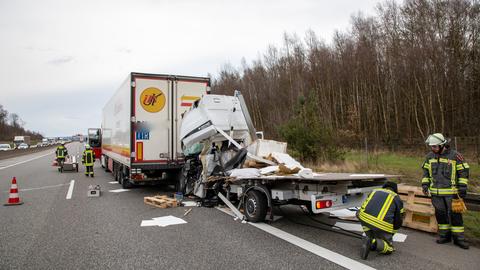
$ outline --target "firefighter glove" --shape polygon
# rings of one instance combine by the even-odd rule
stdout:
[[[460,186],[458,189],[458,193],[459,197],[464,198],[466,197],[467,193],[467,187],[465,186]]]
[[[429,188],[428,184],[423,184],[422,187],[422,191],[424,195],[428,195],[429,193]]]

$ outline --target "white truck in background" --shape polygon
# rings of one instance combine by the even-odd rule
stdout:
[[[103,108],[102,125],[102,148],[101,165],[112,172],[116,180],[125,188],[129,188],[133,184],[143,184],[170,179],[176,181],[179,173],[184,164],[184,157],[180,143],[179,134],[183,114],[189,109],[192,104],[203,96],[210,92],[210,78],[200,77],[154,74],[136,73],[130,73],[124,82]]]
[[[20,144],[24,143],[28,145],[29,147],[31,144],[30,136],[14,136],[14,142],[13,140],[15,148],[17,148]]]

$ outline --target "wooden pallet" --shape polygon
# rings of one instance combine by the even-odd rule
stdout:
[[[157,196],[149,197],[144,197],[144,203],[148,205],[154,206],[160,208],[166,208],[177,207],[177,200],[173,198],[169,198],[168,196],[164,195],[155,195]]]
[[[406,215],[403,222],[403,226],[424,231],[436,233],[438,229],[437,222],[435,216],[435,211],[431,203],[431,199],[423,194],[422,189],[419,187],[403,185],[398,185],[398,192],[400,197],[404,203],[404,207],[406,211]]]

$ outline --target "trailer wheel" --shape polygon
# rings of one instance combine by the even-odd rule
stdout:
[[[108,158],[104,155],[101,156],[105,159],[104,160],[105,166],[103,166],[102,162],[101,162],[103,169],[104,167],[105,172],[110,172],[108,168]]]
[[[117,173],[119,181],[123,189],[129,189],[133,187],[133,184],[129,181],[128,176],[124,175],[122,166],[118,167]]]
[[[246,195],[244,206],[244,213],[248,221],[255,222],[259,222],[264,221],[266,216],[268,205],[266,196],[260,191],[256,190],[250,190]]]
[[[185,167],[183,167],[174,180],[175,182],[175,188],[177,192],[181,192],[182,194],[186,194],[186,189],[187,173],[185,169]]]

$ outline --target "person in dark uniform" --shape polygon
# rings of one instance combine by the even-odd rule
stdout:
[[[452,199],[459,197],[464,198],[467,193],[467,189],[469,173],[469,166],[462,155],[449,147],[447,139],[440,133],[435,133],[428,137],[425,143],[431,147],[431,152],[427,154],[426,158],[422,166],[423,172],[422,185],[423,193],[426,195],[430,194],[432,203],[435,209],[435,214],[438,225],[438,232],[439,238],[435,241],[439,244],[450,243],[453,237],[454,244],[464,249],[468,249],[469,245],[465,240],[464,233],[463,218],[461,213],[456,213],[452,212]]]
[[[92,177],[94,177],[93,166],[95,161],[95,157],[93,151],[88,143],[87,145],[86,143],[82,158],[82,164],[86,165],[85,166],[85,174],[88,178],[89,174]]]
[[[363,238],[361,254],[362,259],[367,259],[369,252],[375,250],[382,254],[390,254],[394,251],[393,242],[393,236],[401,226],[403,221],[403,215],[405,211],[403,207],[403,203],[397,193],[398,193],[397,184],[393,182],[386,182],[382,188],[376,189],[368,196],[357,213],[357,216],[361,223],[366,236]]]

